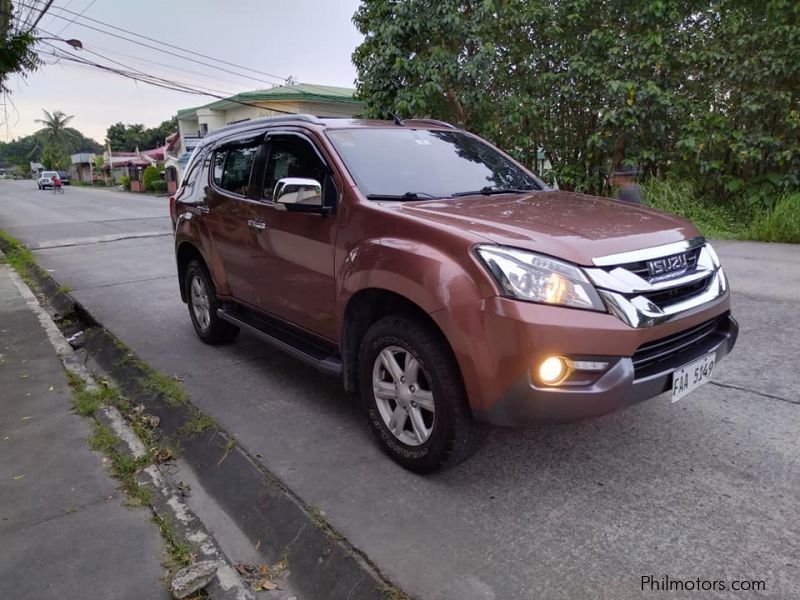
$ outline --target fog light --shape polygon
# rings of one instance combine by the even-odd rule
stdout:
[[[551,356],[544,360],[538,367],[538,377],[542,383],[549,385],[556,385],[562,381],[568,373],[568,365],[564,358],[556,356]]]

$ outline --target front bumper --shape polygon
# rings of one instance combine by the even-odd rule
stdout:
[[[541,387],[534,382],[528,373],[518,378],[508,389],[501,398],[485,411],[477,411],[476,417],[498,425],[513,425],[533,421],[567,421],[603,415],[625,406],[646,400],[671,389],[674,370],[712,352],[716,355],[717,362],[727,355],[734,347],[738,334],[738,323],[728,312],[696,327],[708,327],[702,338],[693,343],[689,340],[682,345],[680,339],[675,342],[675,351],[658,360],[641,365],[641,359],[637,359],[637,353],[632,357],[604,358],[613,364],[591,385],[575,387]],[[658,341],[644,346],[657,345]]]

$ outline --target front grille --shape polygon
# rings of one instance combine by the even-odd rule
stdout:
[[[685,300],[705,291],[711,279],[710,276],[701,280],[684,285],[657,291],[640,293],[640,295],[646,298],[661,309],[678,301]]]
[[[617,265],[635,274],[644,279],[649,281],[649,270],[647,265],[647,261],[639,261],[637,262]],[[687,252],[687,260],[688,266],[686,270],[689,271],[696,267],[701,248],[699,247]]]
[[[709,336],[727,330],[729,320],[727,313],[691,328],[654,341],[646,343],[639,347],[632,357],[636,379],[657,371],[662,367],[675,367],[680,365],[674,365],[668,364],[679,356],[685,356],[705,344]]]

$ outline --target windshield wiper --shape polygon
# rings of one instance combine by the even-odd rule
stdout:
[[[476,195],[488,195],[514,193],[526,193],[538,190],[533,188],[524,189],[503,187],[487,186],[478,190],[459,192],[452,194],[453,197]]]
[[[436,199],[441,198],[425,192],[407,192],[403,194],[368,194],[366,199],[373,200],[383,200],[406,201],[425,199]]]

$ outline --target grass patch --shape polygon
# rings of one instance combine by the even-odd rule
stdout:
[[[95,421],[92,434],[89,440],[91,449],[102,453],[110,460],[112,473],[121,482],[121,486],[127,495],[129,505],[149,505],[152,497],[151,489],[141,486],[136,479],[136,473],[150,463],[149,457],[136,458],[119,450],[120,440],[113,431],[107,426]]]
[[[800,193],[782,195],[771,209],[758,213],[753,220],[748,230],[748,238],[753,240],[773,242],[794,243],[800,243]]]
[[[70,287],[65,285],[62,285],[57,288],[56,293],[59,294],[65,294],[70,293],[71,289]]]
[[[30,270],[38,268],[35,258],[31,251],[24,246],[12,236],[0,229],[0,248],[5,253],[7,263],[15,269],[29,286],[33,286],[33,281],[29,274]]]
[[[189,544],[179,539],[169,523],[164,518],[157,514],[154,514],[154,520],[158,525],[162,536],[167,542],[167,553],[168,557],[167,566],[170,570],[190,565],[194,559],[195,555],[194,548]]]
[[[187,436],[193,436],[198,435],[215,425],[213,419],[195,407],[191,407],[189,417],[182,427],[179,430],[179,434]]]
[[[746,237],[748,220],[746,216],[741,215],[731,206],[717,204],[702,200],[697,193],[691,182],[667,180],[649,179],[643,185],[645,204],[649,207],[655,208],[690,220],[707,238],[713,238],[734,239]]]
[[[121,401],[121,396],[117,388],[102,382],[96,387],[89,389],[81,378],[72,371],[65,369],[64,373],[73,396],[72,405],[74,412],[83,416],[92,416],[96,410],[105,405],[116,405]]]
[[[173,378],[157,372],[145,365],[145,370],[150,371],[141,381],[142,387],[147,391],[161,395],[171,406],[179,406],[188,402],[188,395],[178,382]]]

